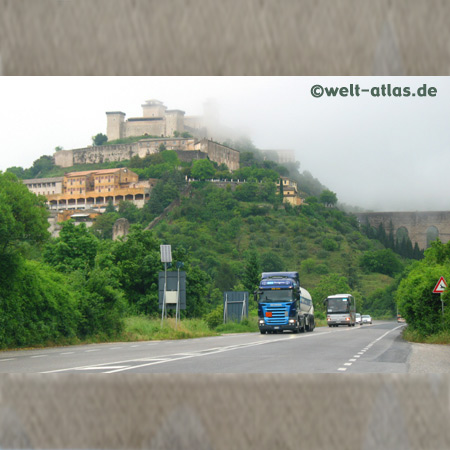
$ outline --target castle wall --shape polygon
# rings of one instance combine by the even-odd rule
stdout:
[[[166,123],[165,136],[173,136],[176,131],[180,133],[184,132],[184,113],[180,111],[177,110],[173,111],[166,111]]]
[[[115,161],[129,160],[128,159],[137,154],[134,144],[121,144],[119,145],[114,145],[90,147],[80,149],[72,150],[73,156],[72,164],[68,165],[61,165],[64,167],[69,167],[78,164],[91,164]],[[55,164],[60,165],[57,161],[55,159]]]
[[[73,160],[73,150],[63,150],[56,152],[54,155],[55,165],[62,167],[70,167],[74,165]]]
[[[71,167],[77,164],[94,164],[113,161],[119,161],[128,160],[135,156],[143,158],[148,155],[159,152],[160,145],[164,144],[168,150],[173,150],[177,152],[181,161],[191,161],[195,159],[203,159],[207,157],[211,160],[220,164],[224,163],[232,171],[239,169],[239,152],[230,148],[214,142],[205,139],[197,143],[194,139],[176,138],[166,138],[164,139],[146,139],[130,144],[120,144],[99,146],[56,152],[54,156],[56,165],[62,167]]]
[[[202,159],[206,159],[208,158],[208,154],[204,152],[197,150],[189,151],[177,150],[176,152],[180,161],[185,162],[190,162],[196,160]]]
[[[165,119],[158,119],[156,120],[140,120],[132,121],[128,120],[124,125],[124,137],[137,136],[141,136],[146,134],[154,136],[165,136]]]
[[[198,149],[208,154],[210,160],[217,162],[219,165],[223,163],[227,166],[230,171],[233,171],[239,169],[239,155],[240,155],[238,151],[217,143],[209,140],[205,139],[199,142]]]

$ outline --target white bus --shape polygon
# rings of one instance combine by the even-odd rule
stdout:
[[[355,326],[356,318],[356,303],[354,297],[349,294],[337,294],[327,297],[324,302],[326,306],[327,322],[329,327],[342,325]]]

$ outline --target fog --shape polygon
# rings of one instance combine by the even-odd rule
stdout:
[[[91,144],[91,137],[98,133],[106,133],[106,111],[124,111],[126,118],[143,116],[141,106],[147,99],[159,99],[170,109],[181,109],[188,115],[202,115],[205,102],[216,104],[216,118],[223,131],[213,131],[210,137],[219,141],[224,129],[235,137],[245,133],[259,149],[292,149],[300,163],[300,171],[308,171],[323,184],[336,193],[340,202],[370,210],[387,211],[450,210],[450,183],[447,175],[450,165],[450,128],[448,124],[450,115],[450,79],[441,77],[144,77],[2,77],[0,81],[1,108],[0,121],[3,131],[0,146],[0,171],[12,166],[30,167],[41,155],[53,155],[56,145],[68,149],[84,147]],[[359,96],[313,98],[310,88],[315,85],[326,87],[348,87],[352,84],[366,90],[387,85],[401,88],[410,87],[412,93],[425,84],[436,89],[435,97],[416,97],[373,96],[368,92],[360,92]]]

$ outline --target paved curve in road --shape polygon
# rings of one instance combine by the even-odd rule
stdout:
[[[101,344],[33,350],[0,352],[0,373],[407,373],[409,369],[409,360],[411,353],[411,344],[404,342],[400,336],[402,325],[392,322],[374,322],[374,324],[353,327],[317,328],[312,333],[263,335],[254,333],[238,334],[196,339],[126,343]]]

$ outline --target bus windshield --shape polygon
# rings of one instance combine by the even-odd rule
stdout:
[[[347,298],[328,298],[327,301],[327,313],[345,313],[349,312],[349,307],[350,303]]]
[[[259,302],[265,303],[266,302],[276,303],[277,302],[293,302],[293,292],[290,288],[286,290],[264,290],[260,295]]]

